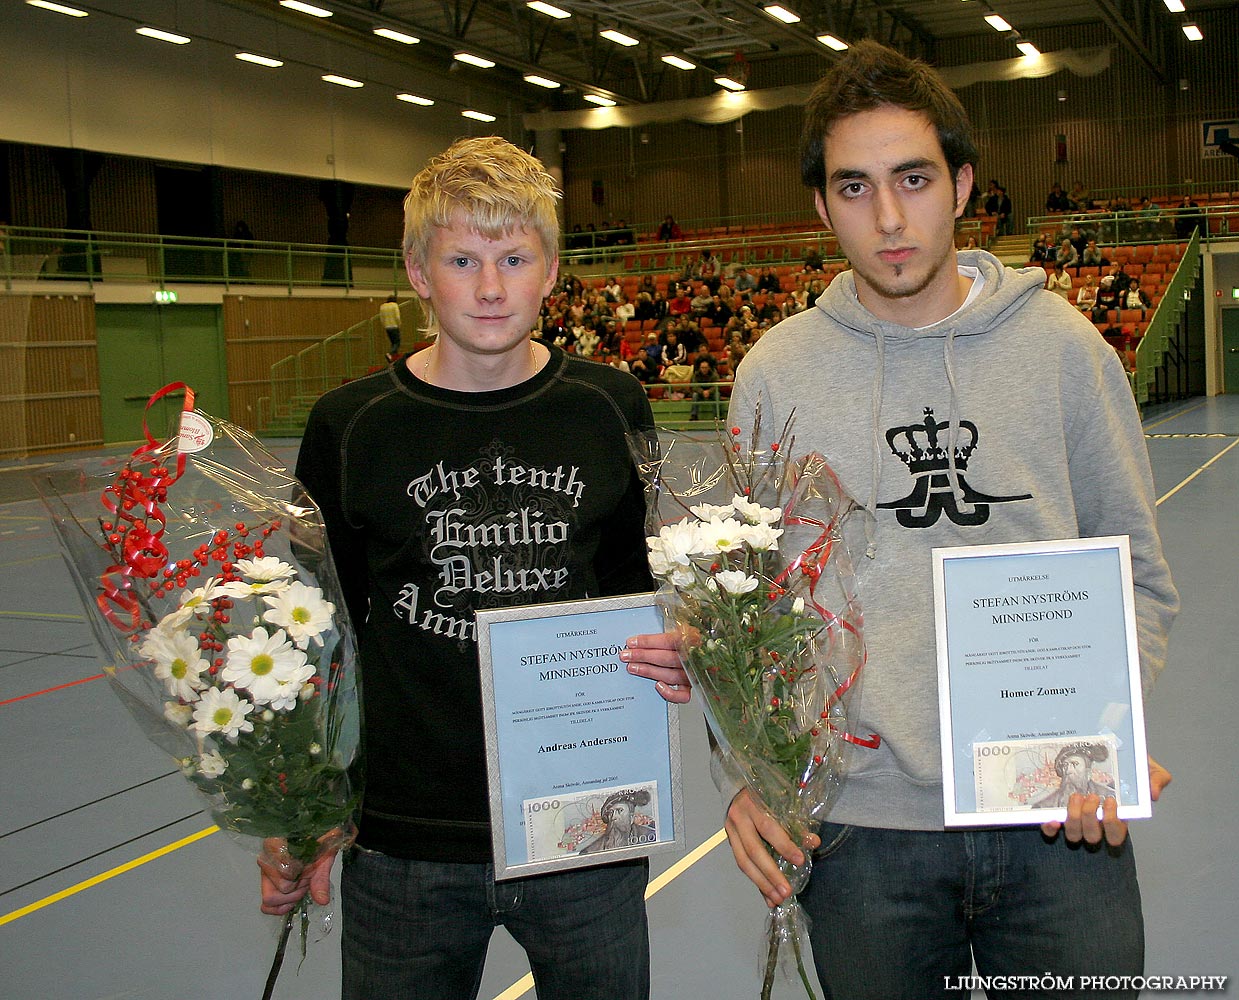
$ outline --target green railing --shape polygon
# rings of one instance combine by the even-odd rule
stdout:
[[[1194,209],[1160,207],[1156,215],[1145,215],[1138,211],[1116,212],[1082,212],[1032,216],[1027,219],[1026,228],[1029,234],[1049,233],[1053,239],[1073,227],[1095,234],[1099,246],[1128,245],[1143,243],[1181,242],[1189,237],[1177,235],[1176,223],[1182,216],[1187,224],[1184,231],[1190,233],[1193,227],[1198,227],[1203,242],[1208,244],[1211,239],[1228,239],[1239,234],[1239,203],[1233,204],[1204,206]]]
[[[279,361],[270,366],[270,395],[258,398],[256,425],[261,433],[274,436],[296,436],[300,434],[311,406],[326,391],[373,370],[389,348],[388,336],[375,315]],[[411,298],[401,303],[402,326],[405,331],[419,330],[424,322],[419,300]]]
[[[165,285],[191,283],[231,286],[324,287],[354,287],[392,290],[409,287],[400,252],[392,249],[50,229],[11,226],[0,234],[0,285],[10,290],[14,282],[45,281],[105,282]]]
[[[1196,283],[1200,267],[1201,236],[1199,230],[1192,238],[1168,285],[1144,335],[1136,347],[1136,364],[1132,379],[1132,385],[1137,404],[1143,406],[1148,402],[1150,395],[1149,389],[1155,380],[1157,371],[1177,329],[1179,318],[1185,309],[1187,298]]]

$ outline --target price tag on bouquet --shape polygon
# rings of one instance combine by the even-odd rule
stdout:
[[[945,822],[947,826],[1014,825],[1064,820],[1068,798],[1076,792],[1116,798],[1120,819],[1147,818],[1152,812],[1128,537],[1122,536],[935,549],[933,553]]]

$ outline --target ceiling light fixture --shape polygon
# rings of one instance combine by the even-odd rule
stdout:
[[[561,83],[555,80],[544,77],[534,74],[527,74],[522,77],[528,83],[548,89],[556,89],[561,87]]]
[[[832,34],[826,33],[815,36],[819,42],[829,48],[836,51],[843,51],[849,48],[848,44]]]
[[[605,38],[617,44],[628,47],[639,45],[639,40],[614,29],[607,29],[599,32],[600,36]]]
[[[992,13],[985,16],[984,20],[993,28],[997,31],[1004,32],[1013,30],[1010,24],[1004,18],[997,14]]]
[[[732,91],[741,91],[745,90],[745,85],[725,75],[719,75],[714,78],[714,82],[725,89]]]
[[[772,3],[763,6],[763,9],[769,16],[786,24],[791,24],[801,22],[800,16],[779,4]]]
[[[1168,11],[1172,13],[1181,13],[1185,12],[1185,8],[1183,0],[1164,0],[1164,3]]]
[[[333,74],[325,74],[320,78],[324,81],[336,85],[354,89],[362,88],[364,86],[363,82],[354,79]]]
[[[407,45],[419,44],[420,40],[418,37],[395,29],[383,26],[373,28],[373,33],[378,36],[382,37]]]
[[[662,56],[660,60],[665,63],[681,70],[687,71],[696,69],[696,65],[688,60],[676,54],[670,53]]]
[[[330,10],[297,0],[279,0],[281,6],[312,16],[320,18],[325,18],[333,16],[334,12]]]
[[[143,26],[136,29],[136,33],[148,37],[173,44],[180,45],[188,44],[191,40],[190,37],[148,26]]]
[[[1196,23],[1188,23],[1181,26],[1185,36],[1190,40],[1195,41],[1199,41],[1203,40],[1203,33]]]
[[[459,51],[454,53],[453,58],[458,61],[481,68],[487,69],[492,68],[497,64],[493,61],[464,51]]]
[[[52,2],[49,0],[27,0],[28,5],[33,6],[53,12],[79,18],[88,16],[88,12],[83,10]]]
[[[470,109],[461,110],[461,115],[468,118],[482,122],[495,122],[496,116]]]
[[[542,0],[530,0],[525,4],[529,8],[550,17],[557,19],[566,19],[571,17],[571,13]]]
[[[236,59],[268,68],[277,68],[284,65],[283,61],[269,57],[249,52],[238,52],[234,55]]]
[[[617,102],[601,95],[593,94],[585,94],[583,99],[602,108],[608,108],[617,106]]]
[[[1039,57],[1041,53],[1034,44],[1028,41],[1023,40],[1016,43],[1016,47],[1023,53],[1025,57],[1032,58]]]
[[[421,96],[409,93],[400,93],[396,95],[396,99],[408,103],[425,107],[433,106],[435,104],[434,100]]]

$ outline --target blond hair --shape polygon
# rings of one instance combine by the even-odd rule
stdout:
[[[487,239],[498,239],[520,228],[538,234],[548,264],[557,257],[560,231],[555,202],[562,196],[554,180],[537,159],[499,136],[460,139],[434,158],[415,177],[404,203],[404,254],[409,261],[425,266],[432,230],[437,227],[448,228],[458,221]]]

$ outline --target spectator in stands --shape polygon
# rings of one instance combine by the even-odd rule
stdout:
[[[1045,202],[1045,207],[1048,212],[1063,212],[1071,210],[1072,206],[1060,183],[1054,182]]]
[[[732,310],[719,294],[715,294],[706,310],[705,314],[715,325],[723,327],[732,316]]]
[[[805,255],[803,269],[805,273],[817,272],[823,270],[823,259],[817,245],[810,245]]]
[[[803,311],[808,307],[808,294],[806,289],[802,286],[798,286],[789,295],[784,304],[785,309],[789,315]]]
[[[757,284],[756,280],[750,272],[742,264],[737,271],[734,283],[735,292],[747,292],[755,290]]]
[[[1068,300],[1072,286],[1072,280],[1065,270],[1062,259],[1055,261],[1053,271],[1048,274],[1046,279],[1045,288]]]
[[[399,355],[401,343],[401,313],[396,295],[392,294],[379,306],[379,317],[389,341],[389,351],[385,354],[386,360],[390,362],[395,361]]]
[[[614,309],[614,315],[617,320],[625,323],[635,318],[636,313],[636,309],[635,305],[631,303],[621,293],[617,304]]]
[[[1072,211],[1087,211],[1093,209],[1093,204],[1090,191],[1085,186],[1081,180],[1075,180],[1067,196]]]
[[[1073,226],[1070,230],[1068,240],[1075,249],[1078,257],[1082,255],[1089,242],[1088,238],[1081,230],[1078,226]]]
[[[585,327],[576,332],[576,354],[585,357],[593,357],[600,343],[600,338],[593,328]]]
[[[647,273],[641,276],[638,283],[638,292],[647,292],[652,298],[656,291],[656,286],[653,278],[651,274]]]
[[[690,311],[692,315],[699,318],[707,314],[707,312],[713,301],[713,296],[707,285],[703,282],[697,286],[697,292],[690,301]]]
[[[1058,247],[1055,257],[1055,262],[1061,264],[1065,267],[1076,267],[1079,263],[1079,256],[1073,244],[1068,239],[1064,239]]]
[[[733,332],[730,337],[727,347],[728,357],[728,361],[733,377],[737,368],[747,353],[747,349],[739,332]]]
[[[1076,305],[1078,309],[1091,315],[1097,301],[1097,287],[1094,277],[1090,274],[1085,277],[1083,285],[1079,288],[1076,298]]]
[[[781,289],[780,282],[778,277],[772,268],[764,266],[761,270],[757,283],[757,292],[778,293]]]
[[[1191,198],[1190,194],[1184,194],[1180,204],[1175,208],[1174,228],[1176,236],[1179,240],[1189,240],[1196,227],[1202,224],[1203,218],[1199,205]]]
[[[709,356],[697,360],[690,380],[692,403],[690,411],[690,420],[697,420],[703,403],[710,404],[704,408],[708,417],[717,418],[721,416],[719,383],[720,375]]]
[[[1135,213],[1139,226],[1139,233],[1143,239],[1154,239],[1158,237],[1161,229],[1162,215],[1160,207],[1147,196],[1143,196]]]
[[[688,315],[691,310],[691,300],[684,284],[677,285],[675,297],[668,304],[668,315],[673,318],[677,318],[683,316]]]
[[[1117,310],[1119,306],[1119,293],[1115,285],[1115,275],[1106,275],[1100,281],[1095,304],[1092,311],[1092,319],[1094,323],[1107,323],[1110,310]]]
[[[812,308],[816,302],[817,298],[825,289],[826,284],[820,279],[814,279],[810,284],[807,292],[806,301],[806,308]]]
[[[995,232],[997,236],[1010,236],[1013,232],[1013,207],[1012,202],[1004,186],[998,185],[998,209],[996,214],[997,222]]]
[[[1081,262],[1083,266],[1097,266],[1101,267],[1108,266],[1109,262],[1097,244],[1096,239],[1089,239],[1085,248],[1081,256]]]
[[[964,246],[958,249],[968,250],[979,249],[975,235],[969,234],[965,241]]]
[[[1028,263],[1043,263],[1052,260],[1053,254],[1048,241],[1048,234],[1043,233],[1034,240]]]
[[[654,313],[653,318],[660,323],[666,319],[669,315],[669,303],[664,293],[660,291],[655,291],[652,302]]]
[[[986,199],[984,203],[984,211],[987,216],[996,216],[998,212],[1000,201],[998,180],[994,179],[990,179],[988,186]]]
[[[1125,265],[1121,260],[1112,272],[1114,288],[1120,297],[1124,295],[1133,282],[1134,279],[1126,273]]]
[[[607,302],[615,303],[619,301],[622,293],[622,287],[617,276],[612,275],[605,283],[602,291]]]
[[[626,360],[613,354],[605,354],[602,358],[603,362],[626,373],[631,373],[630,366]]]
[[[1123,295],[1121,309],[1139,309],[1143,312],[1151,307],[1151,301],[1149,297],[1139,285],[1133,282]]]
[[[709,248],[703,248],[698,259],[693,268],[693,276],[713,290],[719,284],[719,261]]]
[[[682,239],[682,231],[671,214],[667,214],[659,227],[657,237],[659,241],[666,242],[676,241]]]
[[[686,365],[688,360],[688,354],[684,345],[680,342],[675,328],[666,331],[666,341],[662,347],[660,361],[664,369],[673,365]]]
[[[706,341],[698,322],[691,320],[681,324],[677,332],[680,341],[683,345],[689,358],[692,358],[704,349]]]

